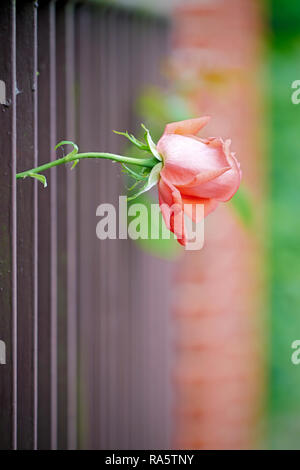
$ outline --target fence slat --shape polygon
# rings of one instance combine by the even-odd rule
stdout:
[[[18,265],[18,343],[18,449],[35,449],[37,444],[37,182],[29,178],[18,182],[17,189],[17,219],[18,241],[17,247]],[[17,75],[17,152],[18,156],[17,165],[17,172],[37,165],[37,17],[36,7],[30,2],[18,3],[16,13]]]
[[[95,228],[96,218],[95,214],[96,210],[95,189],[99,183],[97,176],[97,168],[102,162],[88,161],[77,165],[79,189],[78,193],[77,206],[79,214],[78,221],[78,239],[79,283],[78,298],[79,334],[78,338],[79,346],[79,424],[81,432],[79,438],[79,448],[92,449],[96,437],[93,432],[94,416],[93,404],[96,399],[94,395],[95,389],[93,385],[95,378],[94,369],[96,336],[93,332],[99,302],[97,298],[99,291],[97,272],[97,263],[95,245],[96,237]],[[77,17],[76,29],[77,33],[77,54],[76,73],[79,87],[78,106],[79,111],[77,122],[78,128],[77,132],[80,151],[90,150],[95,141],[94,121],[98,118],[95,114],[95,98],[93,94],[94,65],[92,51],[92,17],[89,6],[82,6],[76,11]]]
[[[98,281],[96,281],[97,296],[92,319],[95,338],[93,354],[94,357],[92,373],[94,377],[92,384],[95,400],[92,406],[92,410],[91,433],[93,437],[92,448],[99,448],[99,440],[105,441],[106,431],[102,431],[106,425],[105,420],[106,404],[106,383],[103,377],[103,370],[102,365],[107,360],[106,353],[107,338],[104,327],[106,320],[105,315],[102,315],[102,309],[105,308],[105,288],[106,266],[105,258],[107,254],[102,242],[98,241],[95,233],[96,217],[94,220],[94,241],[93,248],[95,255],[94,275]],[[103,14],[103,8],[94,7],[90,12],[91,18],[91,51],[93,59],[90,67],[92,67],[92,88],[94,117],[91,130],[90,145],[94,148],[104,148],[106,136],[103,130],[104,121],[106,120],[105,105],[103,101],[103,92],[105,95],[105,69],[106,65],[103,61],[105,58],[102,52],[106,41],[105,28],[105,18]],[[105,179],[104,175],[106,170],[104,161],[98,161],[94,167],[94,171],[98,182],[95,184],[92,204],[95,212],[97,205],[105,200],[106,182],[103,185]],[[99,390],[101,390],[101,399],[97,401],[96,397]]]
[[[65,166],[58,168],[57,177],[57,190],[58,206],[59,210],[57,216],[58,232],[57,230],[58,270],[58,337],[58,449],[67,449],[67,417],[68,411],[67,404],[68,400],[67,393],[67,288],[67,200],[67,174],[68,168]],[[66,50],[66,27],[65,8],[58,3],[56,10],[56,81],[57,85],[56,89],[57,107],[57,141],[70,140],[67,134],[66,125],[67,118],[66,113],[66,91],[67,87],[66,78],[66,61],[68,53]],[[62,148],[57,151],[62,155],[66,153]]]
[[[130,346],[131,334],[130,311],[130,281],[129,276],[125,275],[125,271],[130,272],[130,243],[126,239],[118,241],[118,262],[122,269],[119,275],[117,304],[118,316],[118,327],[116,332],[118,348],[118,354],[117,389],[121,392],[117,401],[117,438],[115,444],[119,449],[129,449],[130,419]],[[115,110],[116,113],[114,126],[121,130],[128,126],[130,121],[131,102],[129,82],[129,53],[130,55],[129,42],[130,13],[126,12],[122,12],[117,18],[116,32],[118,32],[115,53],[118,57],[117,62],[118,72],[116,75],[116,101],[118,105]],[[117,146],[117,152],[122,154],[126,144],[122,138],[115,139]],[[117,190],[120,195],[126,194],[126,190],[124,186],[124,179],[121,176]]]
[[[57,176],[58,198],[58,330],[58,446],[62,449],[75,449],[77,444],[77,308],[76,295],[77,287],[77,275],[76,268],[77,264],[76,247],[76,187],[77,171],[70,171],[70,165],[59,169]],[[57,3],[56,48],[57,112],[57,140],[75,140],[75,112],[74,27],[74,5],[64,3]]]
[[[113,449],[117,439],[117,433],[118,429],[117,424],[118,414],[117,396],[118,392],[117,385],[117,380],[119,364],[120,360],[119,355],[119,345],[117,340],[118,322],[119,310],[118,312],[117,297],[122,293],[115,288],[119,284],[118,280],[122,273],[123,268],[118,257],[118,244],[116,240],[107,239],[104,241],[107,253],[107,262],[106,266],[107,286],[106,294],[107,300],[107,309],[100,314],[107,315],[107,335],[109,339],[107,343],[107,402],[108,415],[107,428],[107,449]],[[117,137],[112,133],[112,129],[118,129],[117,117],[119,108],[117,83],[118,71],[117,30],[117,17],[118,13],[113,9],[109,9],[106,14],[106,19],[108,27],[107,34],[107,42],[106,46],[107,50],[107,76],[108,80],[106,113],[107,117],[107,145],[110,152],[117,152],[116,145]],[[106,200],[115,207],[117,212],[118,202],[118,188],[119,166],[110,164],[107,167],[107,183]]]
[[[77,242],[77,206],[76,202],[77,186],[77,173],[73,173],[68,170],[67,175],[67,242],[67,376],[68,416],[67,414],[68,449],[76,449],[78,437],[77,426],[77,387],[78,365],[77,361],[78,353],[78,316],[77,299],[78,277]],[[76,118],[75,99],[76,87],[75,64],[75,18],[74,5],[69,3],[66,7],[65,13],[66,17],[65,23],[66,31],[66,79],[66,135],[68,139],[75,141],[76,131]]]
[[[15,449],[17,444],[17,428],[16,424],[17,410],[16,404],[17,390],[17,308],[16,297],[17,293],[16,278],[16,183],[15,179],[16,165],[16,96],[15,92],[16,74],[16,45],[15,22],[15,3],[11,1],[5,1],[0,3],[0,41],[1,45],[0,64],[0,79],[5,85],[6,96],[1,96],[0,133],[0,148],[1,162],[0,185],[0,233],[1,237],[0,250],[0,344],[1,351],[0,372],[0,449]]]
[[[39,276],[38,285],[39,335],[38,334],[39,350],[38,384],[39,396],[38,423],[38,447],[42,449],[57,448],[57,442],[57,201],[56,168],[48,172],[49,185],[47,189],[39,188],[38,211],[39,224],[38,229],[38,248],[39,252],[38,267]],[[39,125],[38,143],[39,147],[39,165],[55,158],[54,148],[56,143],[56,98],[55,53],[55,1],[48,4],[43,4],[39,7],[38,16],[38,41],[39,47],[38,51],[39,89],[38,103]]]
[[[97,372],[99,377],[99,381],[96,385],[101,391],[102,398],[97,406],[97,419],[99,423],[99,447],[101,441],[101,448],[107,448],[108,443],[107,434],[109,414],[107,404],[108,389],[107,382],[107,373],[109,365],[108,352],[108,341],[107,326],[108,320],[107,309],[108,299],[106,294],[107,290],[107,273],[108,253],[106,247],[105,241],[98,240],[99,248],[99,255],[101,262],[99,262],[99,281],[100,285],[99,290],[101,307],[98,324],[98,354],[99,360],[97,364]],[[109,79],[107,69],[107,59],[108,55],[107,40],[108,27],[107,20],[107,9],[102,7],[99,17],[99,50],[98,54],[99,60],[99,97],[100,115],[99,138],[101,147],[107,148],[108,144],[108,126],[106,113],[108,98],[107,90],[109,85]],[[107,179],[108,167],[110,162],[101,162],[101,179],[99,199],[99,203],[107,203],[107,190],[109,183]]]

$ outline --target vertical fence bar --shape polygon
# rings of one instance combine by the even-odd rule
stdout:
[[[58,335],[58,447],[62,449],[76,449],[77,443],[77,311],[76,294],[77,290],[76,217],[76,189],[77,171],[71,171],[71,165],[59,169],[57,176],[58,202]],[[64,2],[57,2],[56,21],[56,58],[57,64],[56,69],[57,91],[57,140],[75,140],[75,73],[74,11],[74,4]]]
[[[19,333],[18,338],[18,449],[35,449],[37,445],[37,182],[29,178],[18,182],[17,189],[17,219],[18,241],[17,245],[18,265],[18,329]],[[37,10],[32,2],[17,2],[16,19],[17,71],[17,168],[18,172],[37,166]]]
[[[117,339],[118,320],[117,301],[116,303],[118,293],[114,287],[119,284],[118,279],[122,272],[122,268],[119,264],[118,255],[118,246],[116,240],[105,239],[107,254],[107,310],[105,313],[107,316],[107,334],[110,339],[107,344],[108,348],[108,353],[107,357],[108,363],[107,373],[108,393],[107,399],[108,413],[109,418],[107,431],[108,449],[113,449],[115,443],[117,438],[117,411],[118,413],[117,398],[118,344]],[[118,55],[116,38],[118,33],[116,28],[117,12],[113,8],[107,11],[107,21],[108,27],[107,36],[108,40],[107,45],[108,52],[107,57],[108,96],[107,105],[107,123],[108,149],[113,152],[116,150],[115,146],[116,138],[111,131],[117,127],[116,117],[119,109],[117,84],[118,66]],[[119,170],[118,166],[110,164],[107,168],[107,179],[108,183],[107,192],[107,201],[115,207],[117,212],[118,193],[117,190],[118,184]]]
[[[39,222],[38,233],[38,249],[39,253],[38,266],[39,277],[38,287],[39,333],[38,337],[39,347],[38,389],[39,393],[38,428],[38,448],[43,449],[55,449],[57,445],[57,233],[56,168],[48,172],[49,185],[47,189],[39,188],[38,211]],[[39,165],[55,158],[54,148],[56,143],[56,91],[55,68],[55,1],[39,6],[38,17],[38,45],[39,96],[38,101],[39,127],[38,141],[39,149]]]
[[[99,334],[98,338],[99,344],[99,362],[98,366],[99,382],[99,389],[101,397],[99,404],[99,409],[97,417],[99,421],[99,426],[98,447],[106,449],[108,445],[107,432],[108,426],[109,412],[107,404],[108,390],[108,386],[107,373],[109,365],[108,354],[108,343],[109,341],[107,327],[108,322],[107,305],[108,301],[107,296],[107,271],[106,267],[109,259],[105,241],[98,240],[99,248],[99,275],[101,308],[99,316]],[[107,148],[108,142],[108,127],[106,111],[107,108],[109,79],[107,71],[107,59],[108,55],[107,38],[108,31],[107,12],[107,8],[101,8],[100,13],[99,31],[100,35],[99,42],[99,68],[100,92],[99,96],[100,116],[99,136],[100,140],[101,148]],[[99,199],[99,203],[107,203],[107,190],[109,183],[107,177],[108,170],[110,162],[101,162],[101,179]]]
[[[143,434],[144,430],[143,415],[143,385],[142,381],[143,373],[144,352],[143,337],[143,307],[142,303],[143,293],[142,264],[143,253],[139,252],[134,242],[131,242],[131,268],[130,272],[131,286],[131,323],[132,327],[131,344],[131,362],[132,366],[131,381],[131,421],[130,425],[131,437],[130,448],[143,449]],[[132,16],[132,23],[130,39],[131,56],[130,61],[131,65],[130,70],[130,80],[131,90],[130,95],[132,110],[132,130],[138,134],[140,130],[137,119],[137,114],[134,105],[140,92],[141,80],[141,45],[139,16],[134,13]]]
[[[57,199],[59,210],[57,216],[57,276],[58,286],[57,297],[58,303],[57,307],[58,349],[58,449],[67,449],[67,420],[68,410],[67,405],[68,401],[67,390],[67,303],[67,245],[68,241],[67,232],[67,172],[70,169],[64,166],[58,169],[57,176]],[[66,108],[66,95],[68,85],[66,81],[66,61],[68,54],[66,47],[66,29],[65,2],[57,2],[56,9],[56,91],[57,105],[56,109],[57,113],[57,141],[68,140],[66,127],[67,123]],[[62,155],[66,153],[65,149],[61,148],[57,151]]]
[[[126,239],[119,239],[118,244],[118,260],[119,266],[123,268],[117,273],[118,277],[118,296],[117,300],[118,322],[117,334],[118,356],[117,391],[119,389],[119,398],[117,401],[117,434],[116,444],[119,449],[129,449],[130,397],[130,348],[131,334],[130,311],[130,277],[128,274],[130,271],[130,242]],[[130,14],[127,12],[123,12],[117,16],[117,42],[116,47],[118,58],[118,68],[116,89],[118,90],[116,115],[117,121],[114,126],[121,130],[127,128],[129,129],[131,102],[129,82],[129,30]],[[126,179],[122,176],[117,189],[120,195],[126,195],[126,188],[125,190]],[[122,154],[127,143],[121,138],[116,140],[117,148],[117,152]]]
[[[73,173],[69,171],[67,174],[67,242],[67,395],[68,399],[67,406],[68,410],[67,419],[68,449],[77,449],[77,382],[78,370],[77,357],[78,353],[77,346],[77,323],[78,319],[77,314],[77,297],[78,277],[77,268],[78,264],[77,259],[77,206],[76,202],[77,186],[77,173]],[[68,3],[65,10],[66,20],[65,19],[66,51],[66,134],[68,140],[74,141],[76,136],[76,119],[75,98],[76,88],[75,65],[75,17],[74,6],[72,3]]]
[[[105,312],[106,300],[106,272],[107,274],[106,261],[107,257],[105,242],[100,240],[95,237],[95,243],[94,247],[97,264],[94,271],[97,279],[97,289],[98,293],[97,302],[93,318],[94,331],[96,336],[94,347],[94,364],[92,373],[94,374],[93,386],[94,388],[93,392],[95,399],[93,406],[93,419],[91,425],[93,437],[92,448],[97,448],[105,446],[107,407],[106,398],[107,384],[106,377],[103,376],[107,355],[106,356],[108,338],[105,332],[106,318]],[[105,124],[107,117],[105,101],[106,97],[106,55],[107,43],[105,14],[106,8],[104,7],[98,8],[96,7],[91,10],[92,19],[92,44],[91,44],[93,60],[93,79],[92,81],[94,101],[93,135],[91,144],[98,148],[106,148],[105,142],[107,137],[105,131]],[[108,162],[100,161],[94,168],[98,182],[95,186],[95,196],[94,206],[95,208],[101,203],[106,202],[106,190],[107,186],[106,177],[106,167]],[[100,399],[95,398],[100,395]]]
[[[57,286],[57,196],[57,187],[56,172],[54,168],[53,175],[53,186],[51,186],[50,197],[51,235],[51,302],[50,306],[51,310],[51,397],[51,449],[57,449],[57,422],[58,416],[57,403],[58,399],[57,378]],[[55,46],[56,38],[55,3],[51,1],[49,14],[50,26],[49,31],[50,35],[49,39],[50,53],[50,77],[49,75],[50,86],[50,151],[52,151],[51,159],[56,159],[54,148],[57,142],[56,131],[56,63],[55,58],[56,50]]]
[[[99,298],[99,279],[97,273],[98,264],[96,244],[96,214],[97,200],[95,196],[96,187],[100,184],[97,175],[97,166],[103,162],[89,161],[79,165],[76,169],[79,178],[78,205],[79,216],[78,223],[79,279],[79,298],[78,302],[79,314],[79,327],[78,331],[79,351],[79,358],[80,434],[79,447],[86,449],[93,449],[95,437],[93,432],[94,418],[93,403],[102,397],[96,397],[94,384],[95,378],[94,374],[96,357],[95,352],[96,343],[98,339],[94,333],[94,321],[98,314]],[[94,72],[94,64],[92,50],[92,15],[89,6],[78,7],[77,14],[78,60],[76,70],[78,81],[78,132],[79,144],[81,151],[88,151],[95,146],[95,124],[97,120],[97,112],[95,108],[95,89],[94,82],[96,78]]]
[[[130,412],[129,417],[129,448],[136,447],[135,442],[135,415],[134,411],[136,407],[136,400],[137,388],[135,380],[136,374],[136,366],[137,358],[135,353],[136,331],[135,313],[137,304],[135,294],[135,289],[136,279],[135,274],[137,269],[136,248],[132,243],[129,243],[130,270],[129,283],[128,287],[129,291],[129,306],[130,310],[129,315],[129,323],[131,327],[130,335],[129,352],[130,369],[129,372],[129,408]],[[129,16],[129,29],[128,33],[129,37],[129,55],[128,60],[129,64],[128,85],[128,91],[130,111],[129,122],[129,127],[133,133],[136,129],[135,114],[133,109],[132,102],[135,91],[136,82],[135,81],[134,61],[135,53],[135,39],[134,24],[135,18],[132,12]]]
[[[105,382],[102,381],[99,371],[101,356],[106,343],[102,344],[100,339],[101,331],[101,316],[103,305],[104,296],[101,287],[102,280],[104,280],[107,272],[107,266],[101,255],[101,249],[103,244],[96,238],[96,209],[103,196],[103,186],[105,183],[106,176],[104,161],[99,161],[94,163],[90,168],[91,174],[90,179],[92,186],[91,198],[90,202],[92,219],[90,228],[92,232],[91,245],[89,249],[94,253],[93,260],[90,267],[93,281],[92,288],[94,292],[92,297],[91,330],[90,334],[93,338],[92,345],[92,353],[93,359],[89,373],[91,375],[89,382],[92,388],[91,393],[93,401],[90,406],[91,421],[90,426],[91,437],[90,444],[93,449],[98,449],[101,445],[101,414],[102,390],[105,395]],[[90,6],[89,11],[91,34],[90,52],[91,51],[89,71],[90,76],[86,73],[85,80],[89,80],[90,88],[81,91],[85,95],[84,113],[88,113],[87,103],[90,102],[89,106],[93,117],[89,126],[89,132],[82,132],[86,139],[88,135],[88,145],[92,148],[103,148],[104,144],[102,140],[101,124],[107,119],[107,111],[101,100],[101,91],[103,76],[103,71],[101,67],[100,46],[102,35],[99,28],[103,26],[101,13],[102,9],[100,9],[96,6]]]
[[[16,183],[15,179],[16,167],[16,94],[15,90],[16,76],[16,42],[15,19],[15,1],[3,1],[0,6],[0,41],[1,45],[0,64],[0,79],[4,84],[5,96],[1,96],[0,139],[1,170],[0,179],[0,234],[1,238],[0,249],[0,340],[1,352],[0,375],[0,449],[15,449],[17,444],[17,312],[16,248]]]

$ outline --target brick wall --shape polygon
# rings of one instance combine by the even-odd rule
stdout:
[[[176,364],[174,368],[175,395],[174,400],[174,430],[173,443],[175,448],[213,449],[241,449],[259,447],[265,383],[264,370],[265,339],[263,333],[264,278],[263,255],[263,205],[265,164],[262,146],[262,131],[264,124],[259,75],[262,61],[263,13],[259,8],[259,2],[252,0],[215,0],[199,2],[183,2],[174,12],[175,26],[173,41],[173,57],[170,70],[180,92],[184,94],[192,105],[196,115],[210,114],[213,118],[202,134],[208,136],[219,135],[233,140],[232,149],[236,152],[243,171],[243,180],[252,193],[254,213],[254,223],[250,228],[245,226],[229,204],[221,206],[205,220],[205,246],[200,252],[186,252],[175,277],[176,289],[174,312],[176,327]]]

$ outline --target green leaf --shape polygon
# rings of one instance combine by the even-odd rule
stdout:
[[[162,161],[162,159],[157,150],[156,147],[155,143],[153,141],[149,131],[145,126],[144,124],[141,124],[141,126],[145,131],[145,139],[148,144],[150,150],[154,157],[158,159],[160,161]]]
[[[47,181],[45,176],[40,174],[34,173],[29,173],[28,176],[36,179],[42,183],[45,189],[47,186]]]
[[[141,181],[145,179],[147,176],[148,175],[143,175],[139,173],[136,172],[127,166],[126,164],[122,163],[122,168],[123,166],[124,170],[123,172],[129,174],[129,175],[137,180]]]
[[[148,178],[146,184],[141,188],[142,189],[132,196],[128,197],[128,201],[135,199],[137,197],[143,193],[150,190],[150,189],[158,183],[159,179],[160,172],[163,166],[162,163],[159,163],[153,167]]]
[[[113,130],[114,133],[120,135],[125,136],[129,141],[140,149],[143,150],[149,151],[148,145],[145,145],[143,142],[136,138],[135,137],[133,134],[129,134],[126,130],[126,132],[124,132]]]
[[[71,170],[73,170],[79,162],[79,160],[75,160],[73,163],[72,167],[71,165]]]
[[[133,185],[131,187],[127,187],[128,192],[129,191],[132,191],[140,182],[141,181],[135,181]]]

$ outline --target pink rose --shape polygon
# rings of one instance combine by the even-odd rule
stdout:
[[[187,242],[183,213],[185,213],[195,221],[199,223],[199,215],[197,216],[192,204],[204,204],[204,216],[215,210],[219,203],[230,200],[239,188],[241,177],[240,166],[230,148],[231,140],[224,141],[220,138],[201,138],[196,135],[209,121],[209,116],[172,123],[166,125],[164,132],[157,145],[157,149],[163,160],[163,167],[160,173],[159,188],[159,202],[163,217],[167,226],[177,237],[179,242],[184,246]]]

